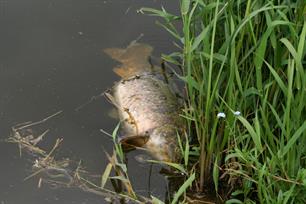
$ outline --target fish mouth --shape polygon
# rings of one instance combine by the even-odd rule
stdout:
[[[119,141],[122,146],[123,150],[126,152],[128,152],[137,149],[135,148],[143,147],[148,141],[150,137],[147,135],[142,136],[140,135],[136,135],[134,136],[128,136],[124,138],[123,138]]]
[[[128,152],[136,149],[141,148],[149,152],[152,156],[161,161],[168,162],[175,162],[179,161],[180,157],[178,141],[177,136],[178,138],[178,130],[175,126],[169,125],[163,125],[165,126],[158,127],[151,131],[151,133],[147,135],[126,136],[119,140],[124,152]]]

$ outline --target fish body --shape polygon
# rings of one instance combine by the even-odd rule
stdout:
[[[163,75],[153,71],[151,66],[148,62],[148,57],[152,50],[150,46],[138,43],[129,46],[125,50],[116,48],[118,55],[114,55],[114,50],[106,52],[115,59],[122,62],[122,66],[113,70],[123,78],[112,87],[112,100],[118,110],[119,116],[123,126],[123,134],[120,141],[125,148],[132,147],[142,147],[149,151],[154,157],[160,160],[173,162],[178,160],[179,151],[177,138],[178,132],[182,131],[183,123],[179,115],[180,111],[180,103],[172,87],[168,84]],[[135,50],[137,52],[135,56]]]

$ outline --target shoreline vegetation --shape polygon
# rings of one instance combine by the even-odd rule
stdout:
[[[306,62],[305,58],[306,50],[305,40],[306,36],[306,2],[302,0],[293,1],[277,0],[244,0],[240,1],[210,0],[180,0],[180,15],[175,15],[168,12],[163,8],[159,10],[148,8],[141,8],[140,13],[161,17],[163,21],[157,23],[172,35],[180,51],[167,55],[163,55],[163,59],[172,66],[178,66],[182,68],[184,74],[176,74],[178,78],[184,81],[187,98],[186,106],[182,115],[188,124],[187,141],[182,149],[183,159],[179,169],[186,174],[186,188],[177,190],[203,192],[213,186],[219,202],[234,203],[306,203],[306,72]]]

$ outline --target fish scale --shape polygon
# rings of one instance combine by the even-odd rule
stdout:
[[[151,76],[149,77],[145,76],[133,80],[125,81],[124,83],[120,82],[113,88],[114,92],[114,97],[116,100],[118,105],[123,109],[128,109],[130,113],[134,119],[137,123],[138,129],[138,134],[134,128],[134,135],[143,135],[150,130],[159,126],[166,123],[173,123],[172,119],[174,115],[172,114],[178,115],[176,114],[178,104],[175,96],[168,86],[168,85],[156,78]],[[120,111],[120,115],[123,120],[128,121],[130,115],[125,111]],[[160,83],[160,86],[154,86],[152,85],[157,82]],[[129,124],[124,126],[130,126]]]

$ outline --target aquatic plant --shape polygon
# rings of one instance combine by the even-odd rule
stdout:
[[[306,171],[305,167],[306,149],[306,76],[305,71],[306,2],[302,0],[293,1],[287,0],[244,0],[236,1],[216,0],[180,0],[180,14],[171,14],[163,8],[159,10],[148,8],[144,8],[139,11],[147,14],[162,17],[164,21],[156,23],[167,30],[174,38],[179,51],[167,55],[163,55],[163,59],[168,62],[168,66],[176,65],[181,67],[183,72],[175,75],[185,82],[187,100],[183,116],[188,124],[188,135],[190,139],[190,151],[184,160],[188,162],[186,168],[197,172],[193,186],[200,192],[214,183],[216,193],[223,194],[223,199],[229,199],[226,203],[306,203]]]

